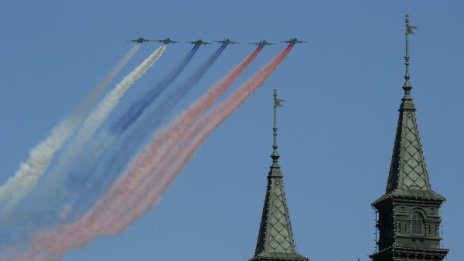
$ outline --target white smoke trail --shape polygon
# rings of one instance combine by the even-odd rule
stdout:
[[[83,120],[85,116],[90,112],[104,93],[110,83],[139,49],[141,45],[135,45],[116,65],[98,86],[92,89],[92,90],[78,107],[72,113],[53,128],[45,140],[40,143],[29,152],[29,157],[26,161],[21,163],[20,167],[13,176],[9,178],[5,184],[0,187],[0,203],[8,206],[12,206],[31,190],[48,167],[55,154],[66,142],[76,130]]]
[[[149,68],[159,59],[166,49],[166,45],[162,45],[149,56],[131,72],[109,93],[105,97],[99,104],[95,110],[87,117],[76,135],[67,146],[60,159],[57,166],[49,175],[43,189],[46,194],[50,189],[50,186],[55,186],[69,167],[73,161],[79,154],[87,143],[92,137],[111,112],[117,105],[122,97],[129,88],[148,71]]]

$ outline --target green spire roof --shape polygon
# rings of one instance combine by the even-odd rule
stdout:
[[[424,197],[433,199],[442,200],[441,196],[432,191],[421,143],[416,118],[416,109],[411,94],[412,86],[410,82],[410,77],[409,68],[410,62],[408,40],[410,34],[413,34],[416,27],[409,24],[409,17],[406,13],[406,30],[405,35],[406,39],[405,72],[405,81],[403,85],[404,94],[399,111],[399,117],[389,176],[386,190],[386,194],[407,196]]]
[[[302,256],[297,253],[292,230],[284,189],[283,178],[278,161],[279,158],[277,140],[277,108],[282,105],[283,100],[277,98],[276,90],[274,90],[274,121],[273,134],[274,136],[273,151],[271,156],[272,162],[268,176],[268,182],[266,195],[263,210],[257,244],[254,256],[250,259],[253,261],[258,260],[306,261],[310,259]]]

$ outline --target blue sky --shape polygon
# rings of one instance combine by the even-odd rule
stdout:
[[[170,38],[185,41],[197,39],[214,40],[229,37],[244,44],[228,47],[215,65],[188,96],[177,110],[184,108],[249,53],[254,48],[246,43],[263,39],[278,41],[295,36],[310,42],[295,49],[262,88],[243,106],[213,133],[163,197],[161,203],[116,237],[100,239],[85,248],[69,253],[64,260],[130,260],[135,259],[168,260],[248,260],[254,253],[265,190],[272,143],[272,89],[277,87],[286,104],[280,111],[280,153],[292,223],[299,252],[313,260],[366,260],[375,249],[374,213],[369,204],[385,191],[402,89],[404,66],[404,12],[409,9],[412,24],[419,26],[411,41],[411,79],[421,137],[433,189],[449,199],[442,208],[444,246],[451,249],[448,260],[464,260],[464,250],[460,244],[464,228],[461,222],[464,179],[462,173],[464,139],[463,104],[464,61],[463,2],[458,0],[376,1],[361,0],[218,1],[208,0],[186,1],[113,0],[51,1],[1,0],[0,5],[0,119],[0,181],[4,182],[27,156],[29,149],[43,139],[54,125],[66,116],[131,46],[126,40],[142,36],[155,39]],[[191,47],[183,44],[169,47],[159,62],[129,92],[113,115],[119,115],[134,98],[143,93],[171,68]],[[285,46],[277,45],[265,49],[239,82],[243,81]],[[217,48],[207,46],[201,48],[183,76],[192,71]],[[118,80],[158,46],[154,44],[145,44]]]

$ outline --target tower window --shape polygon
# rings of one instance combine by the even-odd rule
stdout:
[[[423,225],[424,223],[423,218],[421,214],[417,212],[414,212],[412,218],[412,234],[414,234],[418,235],[423,234]]]

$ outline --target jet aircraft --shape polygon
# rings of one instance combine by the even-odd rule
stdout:
[[[305,43],[308,41],[303,41],[296,38],[291,38],[290,40],[284,41],[280,41],[282,42],[289,43],[287,44],[293,45],[298,44]]]
[[[262,48],[266,46],[274,45],[274,43],[267,42],[266,40],[261,40],[263,41],[253,43],[249,43],[257,46],[260,48]]]
[[[146,38],[140,37],[139,38],[131,40],[129,40],[127,41],[133,42],[139,44],[141,44],[147,42],[152,42],[155,40],[144,39]]]
[[[171,40],[170,38],[164,38],[166,39],[159,40],[155,40],[155,41],[166,45],[171,44],[178,43],[178,41]]]
[[[224,40],[213,41],[219,43],[220,43],[224,45],[235,44],[239,44],[239,42],[233,41],[229,38],[225,38]]]
[[[204,40],[199,39],[199,40],[187,42],[188,43],[198,46],[204,45],[211,44],[211,43],[203,41]]]

